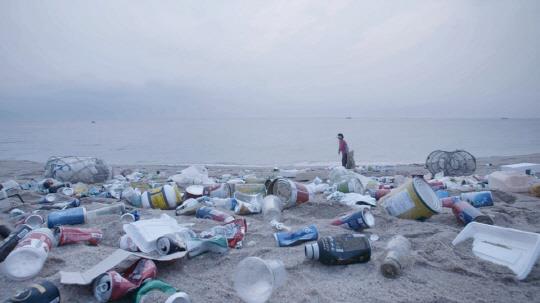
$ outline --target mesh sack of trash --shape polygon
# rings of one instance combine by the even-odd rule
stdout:
[[[474,156],[468,152],[463,150],[457,150],[452,152],[437,150],[429,154],[426,160],[426,167],[432,175],[442,172],[446,176],[460,176],[471,175],[476,169],[476,160]]]
[[[92,157],[64,156],[61,157],[55,156],[49,158],[45,166],[44,178],[53,178],[65,182],[78,183],[76,182],[91,183],[98,183],[103,182],[111,178],[112,174],[112,168],[106,164],[104,160]]]

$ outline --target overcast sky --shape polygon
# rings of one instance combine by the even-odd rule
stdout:
[[[510,117],[540,117],[540,1],[335,1],[79,1],[5,1],[0,1],[0,118],[35,118],[62,113],[68,117],[97,119],[101,118],[170,116],[175,117],[341,116]]]

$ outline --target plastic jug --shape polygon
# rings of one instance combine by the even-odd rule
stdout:
[[[47,228],[40,228],[30,232],[25,236],[8,256],[2,264],[2,269],[6,276],[14,280],[24,280],[35,276],[40,272],[47,258],[49,252],[52,247],[56,245],[56,240],[52,231]]]

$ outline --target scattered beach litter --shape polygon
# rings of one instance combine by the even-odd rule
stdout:
[[[455,245],[473,237],[472,256],[510,268],[520,281],[526,278],[540,255],[540,234],[498,226],[498,218],[484,212],[498,205],[500,192],[540,195],[540,181],[537,176],[540,165],[532,163],[506,165],[488,175],[474,175],[477,160],[466,151],[453,152],[435,151],[428,156],[426,167],[432,174],[427,178],[421,175],[401,175],[370,177],[340,166],[328,169],[328,181],[314,175],[310,182],[299,182],[294,178],[307,170],[275,168],[263,176],[249,171],[239,175],[226,174],[211,179],[207,167],[191,166],[172,176],[163,176],[161,171],[153,172],[124,170],[119,176],[103,160],[89,157],[51,157],[46,165],[43,180],[5,180],[0,186],[0,202],[9,200],[17,206],[9,209],[9,222],[0,224],[0,270],[7,278],[17,281],[26,281],[45,271],[51,250],[57,254],[73,245],[87,245],[87,250],[97,250],[107,238],[110,231],[98,227],[101,222],[115,221],[120,239],[115,250],[96,264],[86,264],[77,271],[60,271],[60,284],[88,288],[99,303],[134,297],[135,303],[159,297],[159,302],[190,302],[197,299],[194,294],[188,294],[182,286],[160,279],[156,263],[197,262],[206,255],[218,260],[238,249],[256,248],[260,242],[250,239],[250,219],[264,221],[264,233],[273,238],[277,248],[297,253],[294,247],[303,244],[305,261],[295,265],[295,269],[305,266],[366,266],[361,263],[376,262],[381,275],[398,280],[414,265],[421,252],[415,251],[407,231],[392,237],[383,237],[371,232],[379,224],[389,225],[398,220],[426,224],[436,216],[454,216],[458,224],[439,232],[452,232],[463,228],[451,244]],[[287,267],[281,259],[245,257],[232,272],[231,284],[240,299],[246,302],[265,302],[287,285]],[[300,225],[289,217],[287,212],[300,207],[316,207],[321,199],[331,207],[347,207],[349,211],[336,213],[330,218],[315,224]],[[44,280],[13,295],[12,302],[58,302],[63,294],[55,282]],[[140,217],[142,209],[151,210],[160,216]],[[457,249],[447,243],[437,249]],[[22,293],[34,301],[19,301]],[[195,223],[184,223],[185,218],[197,218]],[[32,198],[24,202],[21,195]],[[370,169],[379,172],[385,169]]]

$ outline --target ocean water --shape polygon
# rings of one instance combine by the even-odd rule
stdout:
[[[113,164],[234,164],[279,166],[298,165],[327,165],[339,162],[337,133],[343,133],[350,146],[355,152],[356,163],[423,163],[430,152],[437,149],[448,150],[465,149],[477,157],[499,155],[520,155],[540,152],[540,119],[412,119],[358,118],[348,119],[340,118],[234,119],[200,120],[178,118],[174,121],[98,121],[94,124],[89,121],[67,122],[14,122],[0,121],[0,159],[31,160],[45,162],[50,155],[75,155],[100,157]]]

